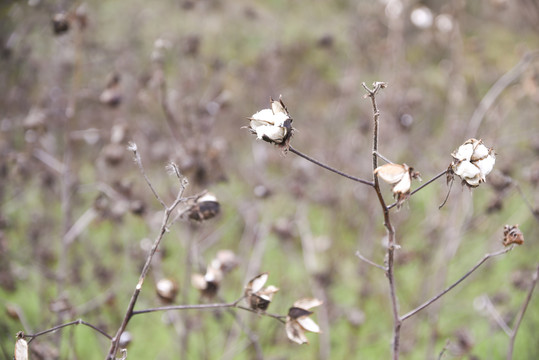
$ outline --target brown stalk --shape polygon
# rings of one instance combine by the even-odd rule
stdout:
[[[384,200],[380,189],[378,176],[373,172],[378,166],[378,148],[379,126],[379,118],[380,114],[376,102],[376,95],[379,90],[386,87],[386,83],[380,82],[373,83],[373,89],[368,88],[364,83],[362,84],[371,100],[373,109],[373,143],[372,152],[373,160],[372,164],[374,188],[384,215],[384,226],[386,227],[388,243],[387,248],[387,262],[386,275],[388,279],[392,312],[393,316],[393,359],[398,360],[399,354],[400,331],[402,322],[399,316],[398,309],[398,299],[396,293],[396,289],[394,273],[394,252],[396,247],[395,236],[395,231],[392,225],[389,213],[389,209]]]

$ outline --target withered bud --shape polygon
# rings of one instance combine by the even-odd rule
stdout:
[[[196,201],[187,212],[189,219],[197,221],[202,221],[210,219],[216,216],[220,211],[220,204],[214,194],[207,193],[196,200]]]
[[[67,32],[68,31],[70,27],[70,23],[68,15],[64,12],[60,12],[60,13],[55,14],[52,19],[52,21],[53,31],[55,35],[60,35]]]
[[[211,263],[207,268],[205,275],[195,273],[191,277],[191,282],[194,287],[199,290],[202,296],[210,299],[214,297],[217,293],[219,289],[220,283],[222,281],[223,275],[222,271],[218,268],[215,268]]]
[[[168,278],[164,278],[159,280],[156,284],[156,292],[159,298],[166,303],[172,303],[175,299],[178,292],[178,286],[176,282]]]
[[[503,244],[504,246],[508,246],[512,244],[522,245],[524,242],[524,238],[523,234],[519,228],[519,224],[517,224],[512,226],[506,225],[504,227],[504,235]]]

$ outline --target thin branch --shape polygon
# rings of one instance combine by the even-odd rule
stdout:
[[[365,262],[370,265],[380,269],[385,272],[388,270],[387,268],[376,263],[365,257],[361,254],[359,250],[357,250],[355,255],[361,260]]]
[[[530,302],[539,277],[539,264],[533,276],[532,282],[526,298],[520,310],[510,338],[509,346],[507,356],[507,360],[511,360],[513,357],[514,345],[516,337],[525,313]]]
[[[520,77],[522,73],[526,70],[532,61],[539,55],[539,51],[527,52],[518,63],[511,69],[497,80],[485,95],[478,106],[475,110],[469,122],[468,133],[475,136],[487,112],[495,102],[502,92],[516,80]]]
[[[297,150],[291,146],[289,146],[289,151],[325,169],[333,172],[339,175],[349,179],[366,185],[373,186],[375,185],[372,182],[359,178],[349,175],[329,166],[318,161]]]
[[[98,332],[109,339],[112,340],[112,336],[108,335],[106,332],[99,328],[81,319],[77,320],[73,321],[59,325],[58,325],[47,330],[42,331],[34,334],[24,334],[25,339],[26,338],[30,338],[31,339],[27,342],[30,343],[34,339],[42,335],[44,335],[48,333],[54,332],[65,327],[66,327],[74,325],[84,325],[89,327]]]
[[[377,151],[374,151],[373,154],[377,156],[383,160],[387,163],[390,164],[395,164]]]
[[[486,304],[487,311],[488,311],[494,320],[506,334],[510,337],[512,336],[512,331],[511,329],[504,320],[493,304],[488,295],[484,295],[483,298]]]
[[[528,208],[533,216],[534,216],[535,220],[539,222],[539,212],[535,210],[526,197],[519,184],[513,180],[512,181],[513,183],[518,192],[523,200],[525,204]]]
[[[416,189],[411,192],[410,195],[411,196],[438,179],[447,173],[448,170],[447,169],[442,172],[438,174],[431,179],[426,182]],[[393,204],[389,205],[388,204],[388,209],[390,209],[396,206],[398,202],[394,202]]]
[[[139,153],[138,152],[137,145],[134,143],[129,143],[128,148],[130,150],[134,153],[134,159],[137,165],[147,184],[151,190],[153,194],[163,207],[166,209],[167,207],[163,200],[160,197],[154,188],[151,182],[147,176],[143,166],[141,158]]]
[[[151,308],[135,311],[132,312],[132,316],[148,313],[164,311],[177,310],[190,310],[194,309],[201,310],[211,309],[226,308],[237,307],[237,302],[231,303],[220,303],[206,304],[184,305],[175,305]]]
[[[414,309],[410,311],[401,317],[402,322],[403,321],[409,318],[433,303],[455,287],[463,281],[474,272],[485,262],[490,258],[504,254],[508,252],[513,249],[514,245],[496,252],[487,254],[473,267],[465,274],[454,283],[448,287],[438,294],[433,297]]]

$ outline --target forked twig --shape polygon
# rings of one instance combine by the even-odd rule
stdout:
[[[106,332],[99,328],[81,319],[77,320],[73,321],[59,325],[53,327],[49,329],[33,334],[24,334],[25,339],[26,338],[30,338],[31,339],[27,342],[30,343],[34,339],[42,335],[49,333],[54,332],[65,327],[71,326],[74,325],[84,325],[89,327],[98,332],[107,338],[112,340],[112,337],[106,333]]]

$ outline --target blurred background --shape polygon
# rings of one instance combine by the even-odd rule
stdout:
[[[415,195],[398,211],[391,211],[400,249],[396,254],[395,274],[401,314],[406,313],[462,276],[487,253],[502,249],[503,226],[519,224],[526,242],[509,253],[492,259],[453,291],[402,325],[402,359],[446,359],[505,359],[509,338],[500,326],[500,319],[511,327],[529,289],[538,258],[539,171],[539,5],[534,0],[430,1],[394,0],[362,1],[249,1],[190,0],[70,1],[4,1],[0,5],[0,348],[4,359],[12,356],[16,332],[34,333],[80,317],[112,335],[117,330],[149,249],[158,232],[163,212],[126,148],[129,141],[136,142],[149,179],[167,204],[172,204],[181,184],[164,169],[172,159],[189,181],[186,197],[208,190],[220,200],[220,214],[200,223],[183,217],[173,224],[163,241],[136,308],[237,300],[250,277],[269,271],[268,283],[280,288],[268,311],[284,315],[296,299],[313,296],[325,301],[313,316],[324,333],[308,335],[311,344],[299,346],[288,341],[283,325],[276,320],[241,311],[191,311],[140,315],[129,322],[128,359],[388,359],[393,328],[385,273],[362,262],[354,255],[356,251],[382,265],[385,256],[383,217],[372,189],[335,175],[248,134],[248,117],[269,105],[270,97],[283,99],[294,121],[293,147],[351,175],[372,179],[372,106],[361,84],[383,81],[389,84],[377,97],[380,114],[380,152],[392,161],[412,166],[427,180],[449,167],[452,152],[467,139],[475,136],[497,152],[497,164],[485,183],[472,191],[455,180],[447,204],[438,210],[449,189],[443,177]],[[89,328],[78,326],[41,337],[30,343],[31,359],[103,359],[111,342]],[[191,276],[201,273],[224,248],[233,252],[236,268],[224,276],[213,299],[191,285]],[[515,343],[515,359],[538,358],[539,305],[536,295],[531,301]],[[176,292],[156,294],[158,282],[169,278]],[[382,184],[387,203],[392,202],[390,187]]]

